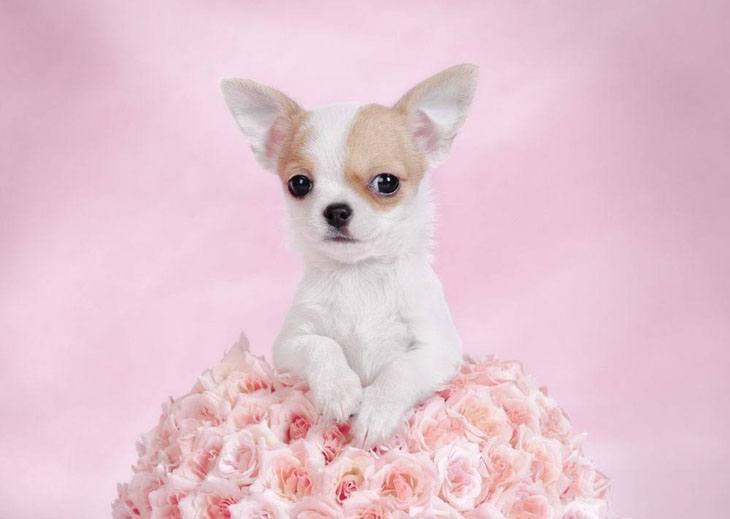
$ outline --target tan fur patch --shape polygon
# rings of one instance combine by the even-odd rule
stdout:
[[[309,132],[302,127],[307,114],[304,110],[300,110],[287,114],[286,118],[286,122],[289,126],[286,139],[282,146],[277,163],[277,173],[285,186],[292,175],[296,170],[301,169],[307,170],[311,178],[313,166],[312,162],[304,152]]]
[[[418,187],[426,168],[425,158],[418,152],[409,133],[404,113],[397,109],[375,104],[371,104],[359,108],[347,139],[345,166],[345,178],[357,193],[368,201],[373,207],[384,209],[399,203]],[[387,197],[379,196],[368,188],[371,179],[381,173],[389,173],[397,176],[400,181],[400,188],[394,195]]]

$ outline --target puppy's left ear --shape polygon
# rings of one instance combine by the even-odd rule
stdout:
[[[449,68],[423,81],[411,89],[396,103],[395,108],[405,114],[411,134],[417,147],[426,157],[430,167],[435,166],[444,160],[449,150],[451,143],[464,121],[475,91],[478,67],[472,64],[461,64]]]
[[[303,109],[294,101],[278,90],[250,80],[236,79],[223,79],[221,83],[221,89],[228,107],[242,132],[249,142],[257,160],[267,170],[275,172],[279,155],[294,131],[296,122],[304,113]]]

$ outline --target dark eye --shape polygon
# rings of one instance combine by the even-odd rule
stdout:
[[[399,189],[399,179],[394,175],[387,173],[383,173],[374,177],[369,184],[369,189],[382,196],[389,196],[394,194]]]
[[[288,188],[291,194],[296,198],[302,198],[310,192],[312,188],[312,181],[308,177],[304,175],[299,174],[290,178],[288,182]]]

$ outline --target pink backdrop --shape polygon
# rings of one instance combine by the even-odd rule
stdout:
[[[262,2],[3,2],[0,9],[0,321],[1,336],[0,518],[108,517],[116,481],[129,478],[136,436],[156,422],[161,401],[188,390],[197,374],[220,357],[242,329],[250,336],[255,352],[267,355],[299,275],[297,260],[282,246],[282,196],[275,178],[259,170],[218,94],[218,78],[239,74],[279,86],[307,106],[348,99],[391,102],[415,82],[447,66],[467,60],[481,65],[481,79],[474,107],[448,162],[434,176],[440,210],[437,265],[468,351],[520,359],[566,408],[578,430],[589,431],[588,451],[612,479],[614,511],[633,518],[719,517],[727,497],[729,453],[730,223],[730,5],[726,2],[459,2],[383,2],[377,7],[336,2],[294,2],[287,8]]]

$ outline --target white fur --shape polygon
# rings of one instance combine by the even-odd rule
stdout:
[[[350,103],[329,106],[308,112],[304,130],[310,136],[307,152],[314,160],[315,189],[303,199],[287,198],[293,240],[306,262],[304,276],[274,347],[274,362],[277,367],[298,373],[307,380],[314,400],[325,417],[345,422],[355,414],[353,429],[356,440],[367,447],[389,438],[407,411],[453,375],[461,358],[461,346],[439,281],[431,266],[431,247],[433,211],[427,174],[414,194],[387,210],[375,209],[349,186],[344,177],[345,142],[359,105]],[[332,232],[322,215],[327,204],[348,203],[354,211],[348,230],[357,243],[344,243],[325,240]],[[455,130],[438,145],[439,152],[450,143]],[[459,125],[465,114],[454,112]]]

